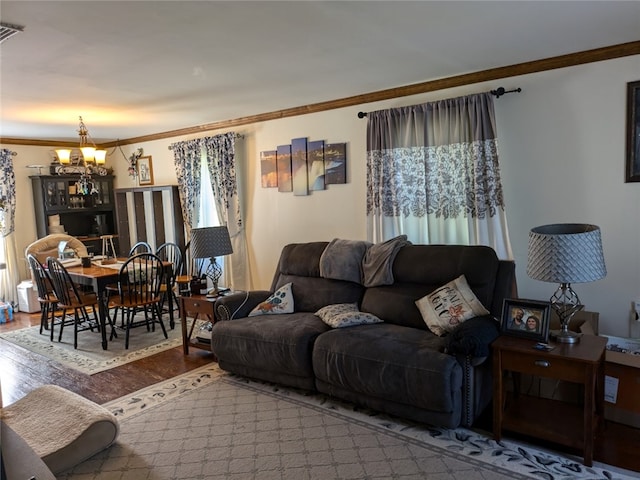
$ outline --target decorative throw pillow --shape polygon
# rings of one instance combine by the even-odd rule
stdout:
[[[358,325],[380,323],[384,321],[372,314],[359,311],[356,303],[350,303],[346,304],[334,304],[326,306],[314,313],[321,318],[323,322],[333,328],[340,328]]]
[[[452,331],[458,325],[466,320],[478,316],[490,314],[473,293],[466,280],[465,275],[461,276],[441,287],[417,301],[416,304],[419,309],[423,319],[433,333],[440,336]]]
[[[292,291],[292,283],[287,283],[281,287],[266,300],[258,305],[249,313],[249,317],[253,316],[271,314],[285,314],[294,312],[294,301]]]

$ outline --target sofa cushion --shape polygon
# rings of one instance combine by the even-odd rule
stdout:
[[[282,275],[279,282],[276,284],[278,288],[287,283],[292,283],[292,292],[295,299],[295,312],[309,312],[313,313],[326,305],[344,303],[357,303],[361,300],[363,288],[360,284],[338,280],[334,280],[317,277],[307,277],[288,275]]]
[[[435,334],[441,336],[451,331],[464,321],[477,316],[485,315],[489,313],[479,301],[470,288],[463,274],[457,278],[419,299],[416,303],[427,326]]]
[[[292,290],[295,301],[295,312],[314,312],[323,307],[331,304],[361,302],[364,287],[357,283],[320,277],[320,258],[329,242],[312,242],[307,243],[286,245],[281,254],[271,287],[271,292],[276,290],[287,283],[292,283]]]
[[[317,336],[330,329],[313,313],[300,312],[291,314],[258,316],[215,323],[212,330],[212,351],[220,360],[220,365],[224,368],[223,363],[241,365],[256,372],[255,377],[260,378],[257,373],[264,370],[271,372],[286,372],[291,376],[306,377],[312,376],[311,351]]]
[[[247,316],[250,317],[260,315],[294,313],[294,300],[292,292],[292,286],[290,282],[281,287],[264,301],[258,304]]]
[[[446,245],[409,245],[401,248],[397,254],[393,267],[394,285],[366,288],[360,305],[360,310],[372,313],[388,323],[427,330],[426,325],[415,302],[431,292],[461,275],[465,275],[470,288],[481,303],[489,310],[500,312],[503,298],[493,299],[500,262],[492,248],[481,246]]]
[[[461,405],[462,367],[454,357],[440,352],[446,346],[446,339],[434,335],[428,331],[382,323],[357,328],[337,329],[324,333],[317,338],[313,351],[313,367],[316,377],[321,381],[344,390],[362,393],[377,398],[439,412],[451,412]]]
[[[346,304],[334,304],[326,306],[317,311],[316,314],[326,324],[333,328],[340,328],[365,324],[382,323],[381,319],[369,313],[359,311],[356,303],[350,303]]]

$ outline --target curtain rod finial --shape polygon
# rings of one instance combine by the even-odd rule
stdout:
[[[357,117],[361,119],[367,116],[367,113],[365,112],[360,111],[359,113],[358,111]]]
[[[498,98],[505,94],[509,93],[513,93],[515,92],[519,93],[523,90],[521,88],[517,88],[512,90],[507,91],[504,87],[500,87],[495,90],[491,90],[490,93]]]

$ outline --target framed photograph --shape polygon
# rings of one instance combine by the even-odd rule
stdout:
[[[139,183],[141,185],[153,185],[153,180],[152,157],[150,156],[143,156],[138,159],[136,166]]]
[[[625,182],[640,182],[640,81],[627,83],[627,142]]]
[[[506,335],[521,337],[537,341],[546,343],[548,339],[550,318],[551,304],[548,302],[520,299],[505,299],[503,305],[501,324],[501,332]]]

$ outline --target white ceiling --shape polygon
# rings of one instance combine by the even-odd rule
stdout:
[[[78,115],[82,115],[96,143],[154,134],[362,94],[467,73],[640,40],[640,1],[438,1],[330,1],[271,2],[267,1],[1,1],[0,18],[3,22],[25,26],[25,31],[4,41],[0,47],[0,137],[67,141],[77,139]]]

